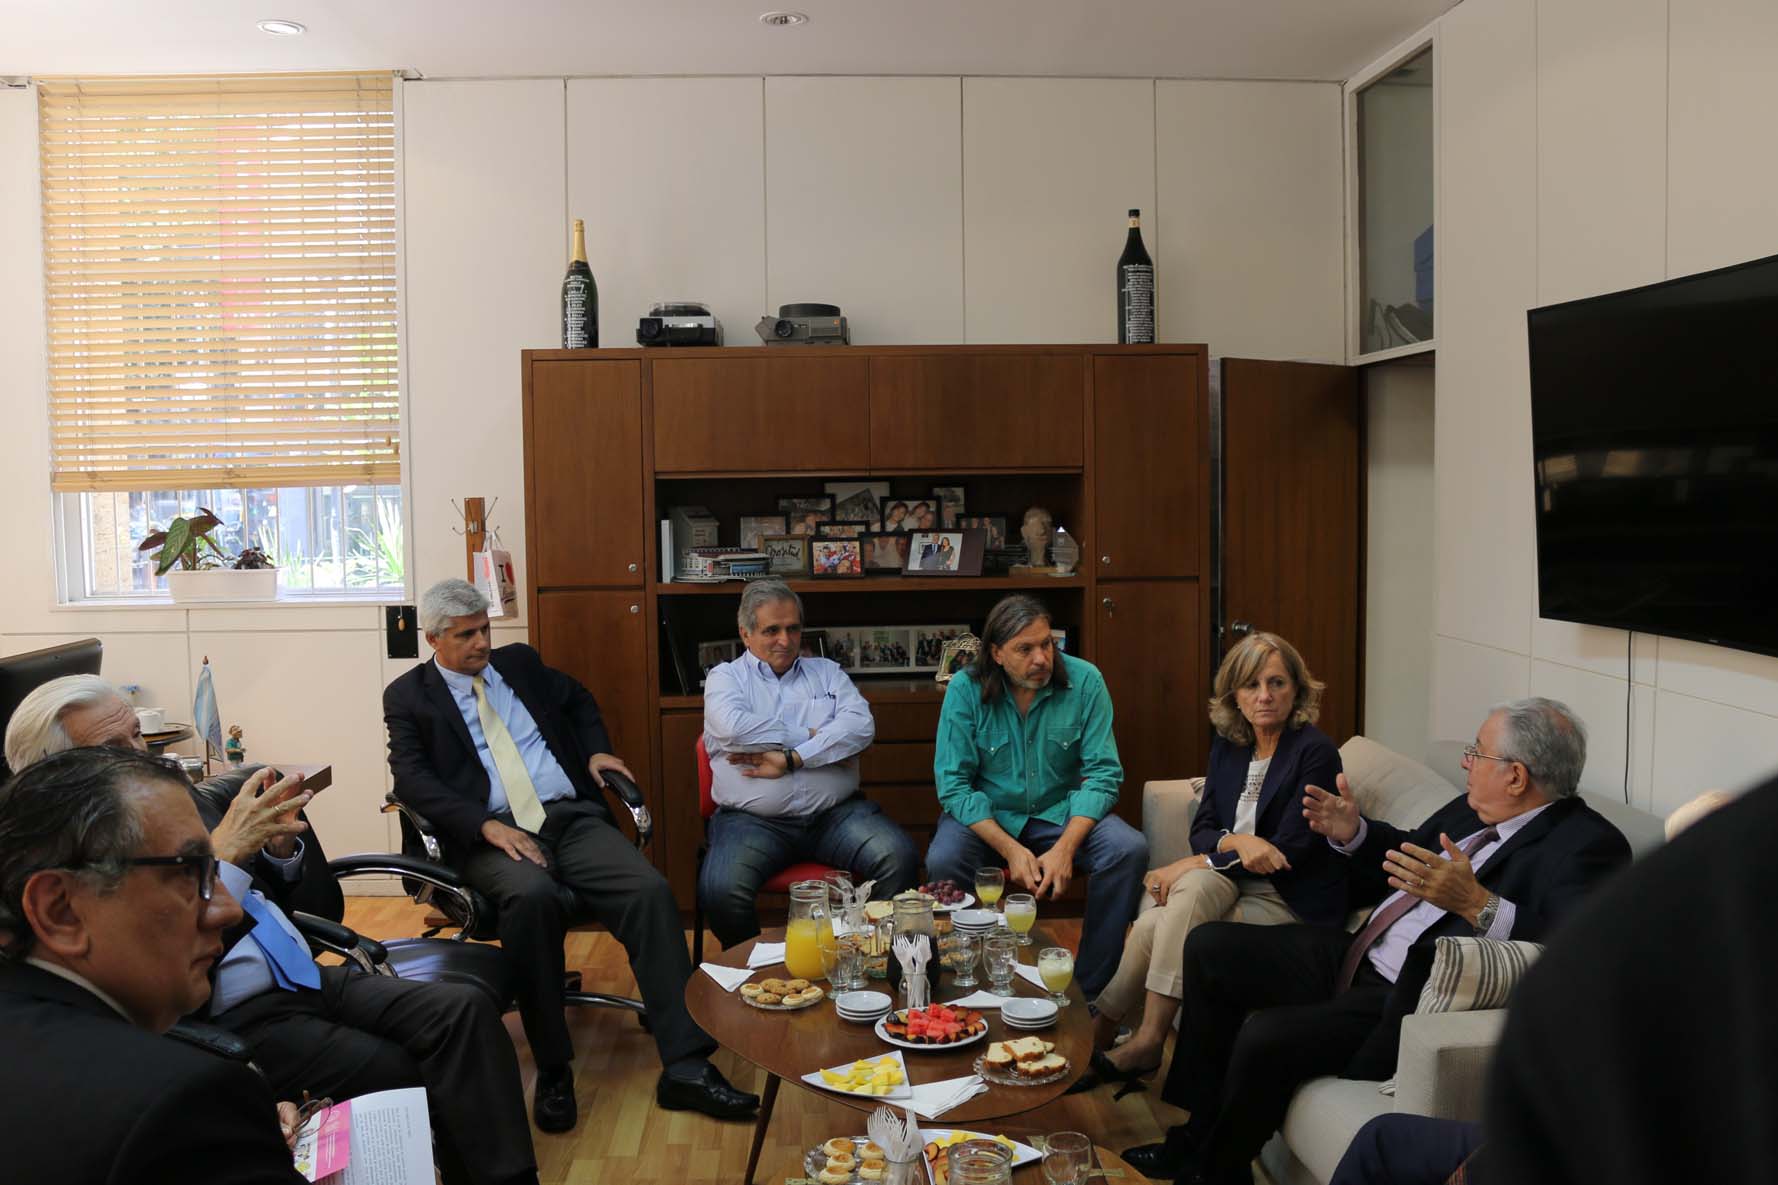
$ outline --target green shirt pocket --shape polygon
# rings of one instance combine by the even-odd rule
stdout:
[[[975,740],[981,771],[992,776],[1004,777],[1013,774],[1015,760],[1011,734],[999,727],[988,727],[979,731]]]
[[[1078,723],[1063,724],[1057,723],[1045,728],[1044,739],[1048,770],[1053,780],[1072,786],[1078,782],[1081,763],[1080,751],[1083,730]]]

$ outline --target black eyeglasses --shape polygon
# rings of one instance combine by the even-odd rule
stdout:
[[[220,861],[215,855],[206,853],[168,856],[138,857],[121,860],[121,864],[132,867],[180,867],[188,869],[196,879],[198,895],[201,902],[207,903],[212,900]]]

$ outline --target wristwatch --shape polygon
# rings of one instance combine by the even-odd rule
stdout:
[[[1495,921],[1499,911],[1500,897],[1494,893],[1489,893],[1486,902],[1479,911],[1474,925],[1474,929],[1477,936],[1485,936]]]
[[[794,749],[787,747],[780,751],[786,763],[786,772],[793,772],[797,769],[796,758],[796,754]]]

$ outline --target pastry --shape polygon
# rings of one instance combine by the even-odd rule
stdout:
[[[823,1151],[828,1157],[849,1156],[854,1154],[855,1145],[852,1139],[841,1137],[835,1137],[825,1142],[822,1146]]]
[[[865,1161],[887,1159],[885,1150],[873,1142],[867,1141],[859,1150],[858,1155]]]
[[[1061,1057],[1053,1053],[1043,1055],[1034,1059],[1020,1061],[1014,1066],[1015,1073],[1021,1076],[1034,1078],[1045,1077],[1065,1069],[1068,1063]]]
[[[820,987],[811,985],[802,990],[799,994],[803,1003],[812,1003],[822,999],[825,994],[824,990]]]
[[[838,1155],[830,1155],[827,1161],[826,1167],[831,1170],[837,1170],[842,1171],[849,1175],[856,1166],[856,1158],[849,1153]]]
[[[756,998],[761,994],[764,989],[760,984],[754,983],[746,983],[741,986],[740,991],[742,995],[750,999]]]
[[[851,1171],[847,1169],[836,1169],[829,1167],[823,1169],[818,1175],[818,1181],[823,1185],[848,1185],[851,1179]]]
[[[763,991],[781,996],[791,989],[785,980],[774,978],[769,978],[760,982],[760,986]]]
[[[810,981],[800,978],[794,978],[784,982],[784,986],[788,992],[794,993],[803,991],[809,988],[811,985]]]
[[[862,1181],[882,1181],[886,1174],[886,1162],[879,1160],[868,1160],[862,1162],[858,1170],[858,1175]]]
[[[1045,1041],[1034,1037],[1023,1037],[1005,1043],[1007,1049],[1014,1059],[1022,1063],[1041,1058],[1046,1055]]]
[[[987,1068],[1003,1072],[1010,1070],[1014,1063],[1015,1059],[1004,1042],[996,1042],[990,1045],[984,1057],[984,1064]]]
[[[782,1003],[783,997],[776,992],[768,991],[762,991],[755,999],[758,1004],[765,1005],[778,1005]]]

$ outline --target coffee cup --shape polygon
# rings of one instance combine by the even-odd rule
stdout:
[[[143,734],[151,734],[160,732],[165,730],[165,714],[163,709],[153,708],[140,708],[136,710],[139,722],[140,729]]]

